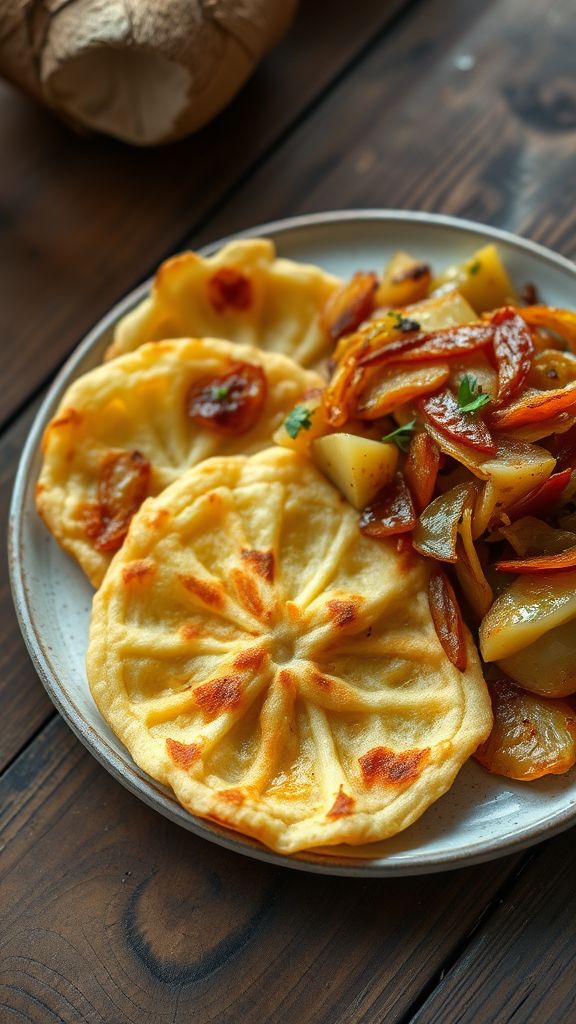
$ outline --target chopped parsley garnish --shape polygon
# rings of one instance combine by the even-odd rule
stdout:
[[[481,268],[481,262],[477,257],[468,266],[468,274],[473,275],[477,274]]]
[[[225,400],[229,396],[230,390],[230,385],[212,385],[210,397],[215,402],[219,402]]]
[[[461,379],[458,392],[458,404],[461,411],[469,413],[475,412],[481,409],[491,401],[490,395],[484,394],[475,377],[469,374],[465,374]]]
[[[420,324],[416,321],[405,317],[399,312],[390,310],[387,315],[394,318],[396,321],[394,325],[396,329],[404,333],[406,333],[420,330]]]
[[[411,440],[411,436],[415,428],[416,420],[413,420],[400,426],[382,438],[382,442],[387,442],[394,441],[403,452],[407,452]]]
[[[402,332],[415,332],[420,330],[421,326],[417,321],[406,318],[399,312],[388,309],[376,323],[373,329],[365,333],[365,341],[369,342],[390,331],[391,328]],[[385,324],[385,317],[394,322],[390,324]]]
[[[284,423],[285,430],[292,439],[296,439],[302,429],[307,430],[312,426],[312,416],[316,410],[310,409],[303,405],[296,405],[289,414]]]
[[[402,317],[398,323],[398,329],[403,332],[415,332],[420,330],[420,325],[417,321],[410,319]]]

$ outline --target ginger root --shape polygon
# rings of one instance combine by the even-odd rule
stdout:
[[[289,24],[298,0],[164,0],[160,5],[152,0],[5,0],[0,7],[0,73],[73,124],[98,131],[136,145],[149,145],[176,140],[202,127],[231,100],[266,51],[277,42]]]

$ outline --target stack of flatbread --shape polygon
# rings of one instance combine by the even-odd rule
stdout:
[[[449,788],[462,765],[490,732],[492,711],[473,642],[468,638],[468,667],[462,673],[448,659],[436,636],[427,598],[429,564],[412,553],[398,551],[395,542],[362,536],[357,513],[306,457],[273,445],[272,436],[298,401],[326,384],[321,369],[333,346],[322,313],[340,282],[320,269],[278,258],[270,241],[233,242],[207,260],[189,252],[169,260],[158,270],[150,296],[119,323],[105,363],[72,383],[45,434],[43,467],[37,487],[37,507],[50,530],[98,589],[94,599],[87,664],[89,684],[100,711],[142,769],[172,789],[186,810],[251,836],[283,853],[343,843],[358,844],[384,839],[407,827]]]

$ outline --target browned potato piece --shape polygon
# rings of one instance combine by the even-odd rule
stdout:
[[[500,667],[516,682],[530,692],[547,697],[563,697],[576,693],[576,622],[571,620],[547,632],[528,647],[499,662]]]
[[[378,282],[375,274],[371,272],[356,272],[349,281],[337,288],[329,298],[321,318],[323,327],[334,341],[357,330],[361,323],[370,316],[376,306],[375,295]]]
[[[479,313],[518,301],[515,290],[494,244],[489,244],[476,251],[470,259],[462,263],[448,267],[432,284],[433,289],[457,288],[473,307]]]
[[[486,457],[483,453],[463,445],[439,431],[433,424],[427,423],[426,428],[443,452],[456,460],[476,477],[485,482],[476,503],[472,527],[474,540],[480,537],[495,517],[544,482],[552,473],[557,461],[547,450],[540,446],[501,436],[496,439],[497,451],[496,456]],[[393,413],[398,419],[398,409]]]
[[[457,290],[453,289],[446,293],[427,298],[423,301],[409,306],[403,311],[405,316],[418,322],[422,331],[432,331],[474,322],[478,319],[474,310],[462,295]]]
[[[528,386],[543,390],[555,389],[564,387],[576,379],[576,355],[552,349],[545,349],[535,355],[527,382]]]
[[[536,779],[548,774],[564,774],[576,763],[576,716],[569,704],[563,701],[538,698],[514,687],[506,679],[488,683],[493,706],[494,724],[489,739],[479,747],[475,755],[476,759],[492,773],[521,781]]]
[[[501,513],[545,481],[554,470],[555,460],[547,450],[537,445],[501,437],[497,442],[498,449],[496,457],[485,460],[480,466],[486,482],[475,507],[473,525],[473,534],[475,538],[479,537],[490,524]],[[477,470],[475,475],[480,475]]]
[[[427,296],[432,278],[431,269],[427,263],[417,259],[404,252],[398,251],[392,258],[384,271],[382,281],[376,294],[376,301],[378,306],[402,307],[419,301]]]
[[[359,510],[363,509],[387,483],[393,479],[397,467],[399,452],[394,442],[386,443],[347,433],[334,433],[318,439],[312,444],[312,456],[317,466],[340,491],[351,504]]]
[[[495,601],[481,623],[479,634],[480,649],[483,659],[488,662],[503,660],[526,648],[552,629],[576,618],[576,571],[545,574],[520,574]]]

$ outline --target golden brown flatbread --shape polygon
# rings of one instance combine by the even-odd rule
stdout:
[[[303,393],[322,384],[320,377],[281,355],[210,338],[169,341],[146,345],[77,379],[68,389],[44,436],[44,461],[37,488],[37,507],[49,528],[67,552],[76,558],[95,586],[99,585],[115,550],[120,546],[132,516],[146,496],[159,493],[190,467],[215,454],[253,453],[269,446],[274,431]],[[226,421],[223,417],[238,389],[231,386],[232,379],[246,381],[246,402]],[[194,388],[209,398],[199,403]],[[213,416],[201,417],[202,408]]]
[[[322,323],[322,314],[327,300],[340,283],[338,279],[317,267],[277,257],[273,242],[262,239],[246,239],[230,242],[213,256],[203,257],[193,252],[184,252],[165,261],[156,273],[150,295],[117,324],[113,343],[107,352],[107,359],[133,350],[143,343],[175,337],[217,337],[290,356],[303,366],[315,366],[332,351],[333,343]]]
[[[407,827],[449,788],[461,766],[489,733],[493,716],[474,645],[468,636],[468,668],[461,673],[447,659],[432,624],[427,595],[428,563],[411,553],[398,554],[395,542],[375,541],[358,533],[358,515],[306,458],[277,447],[249,457],[217,457],[200,464],[139,510],[94,602],[87,664],[90,687],[99,709],[142,769],[171,788],[186,809],[256,838],[283,854],[330,843],[358,844],[383,839]]]

